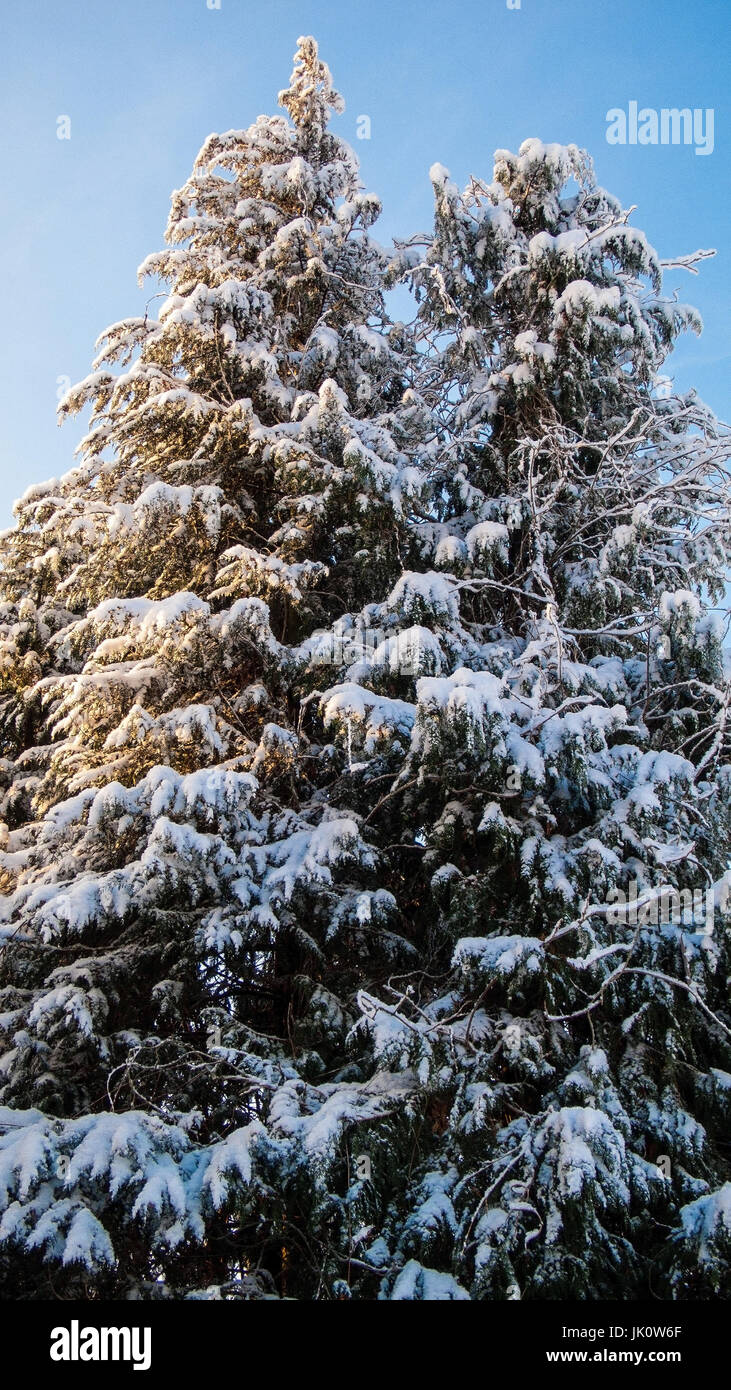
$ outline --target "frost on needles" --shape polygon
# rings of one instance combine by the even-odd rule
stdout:
[[[661,367],[678,334],[700,321],[667,290],[663,264],[578,149],[529,141],[462,192],[434,165],[435,229],[385,250],[370,235],[380,204],[361,187],[355,155],[328,127],[343,104],[311,38],[302,38],[281,114],[208,139],[172,206],[165,247],[140,268],[165,287],[146,313],[105,331],[91,375],[66,395],[61,415],[92,407],[76,468],[24,495],[1,545],[0,1286],[8,1297],[391,1299],[705,1298],[721,1290],[731,1256],[731,1012],[728,1005],[731,686],[719,612],[730,551],[728,433],[696,395],[658,390]],[[417,301],[413,324],[391,322],[386,292],[407,283]],[[686,906],[667,918],[667,893]]]

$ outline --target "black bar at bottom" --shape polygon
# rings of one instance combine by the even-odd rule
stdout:
[[[187,1385],[195,1375],[218,1375],[226,1367],[238,1367],[247,1379],[255,1376],[258,1390],[282,1380],[284,1353],[303,1369],[314,1367],[335,1334],[328,1356],[327,1380],[348,1381],[351,1354],[358,1370],[370,1362],[374,1375],[382,1354],[386,1356],[389,1381],[394,1379],[393,1355],[397,1348],[425,1353],[432,1344],[451,1358],[466,1331],[478,1359],[494,1350],[518,1372],[608,1369],[702,1371],[723,1363],[727,1324],[723,1303],[474,1303],[469,1310],[463,1302],[445,1314],[403,1311],[380,1303],[303,1304],[291,1301],[73,1302],[0,1303],[0,1346],[19,1354],[25,1377],[33,1371],[47,1375],[49,1385],[71,1373],[77,1384],[100,1374],[131,1375],[142,1383],[163,1383],[172,1373],[184,1372]],[[340,1340],[366,1334],[368,1342]]]

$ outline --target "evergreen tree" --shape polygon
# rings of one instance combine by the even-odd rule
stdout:
[[[28,490],[2,552],[3,917],[1,958],[2,1249],[17,1249],[6,1269],[13,1291],[57,1288],[184,1292],[251,1272],[251,1289],[311,1293],[308,1227],[333,1221],[325,1174],[309,1189],[306,1144],[338,1166],[337,1137],[347,1111],[378,1115],[389,1098],[358,1085],[339,1057],[353,1012],[353,986],[411,948],[388,923],[396,905],[377,885],[376,855],[356,820],[330,800],[329,787],[342,756],[311,739],[304,720],[336,618],[391,589],[410,545],[409,519],[425,483],[414,454],[430,415],[411,388],[415,350],[385,315],[383,291],[389,258],[368,234],[380,204],[362,190],[353,152],[328,131],[328,117],[343,106],[312,38],[300,40],[291,85],[279,98],[288,113],[206,141],[188,184],[174,196],[165,250],[142,265],[169,287],[158,316],[125,320],[103,334],[94,372],[62,401],[61,414],[93,406],[80,464],[63,479]],[[253,1147],[263,1165],[248,1182]],[[325,1108],[320,1131],[312,1100]]]
[[[397,1273],[391,1297],[427,1298],[431,1268],[451,1275],[474,1298],[708,1297],[727,1280],[731,1225],[727,1131],[731,1090],[728,970],[730,675],[721,619],[708,605],[723,598],[730,551],[728,433],[694,395],[668,395],[658,370],[680,331],[701,326],[696,314],[662,293],[663,265],[615,199],[597,186],[588,157],[577,150],[528,140],[516,156],[499,150],[490,186],[473,179],[461,195],[442,166],[434,166],[435,233],[422,264],[403,251],[418,295],[429,382],[437,375],[446,440],[435,479],[435,517],[419,525],[424,557],[444,586],[430,616],[439,674],[418,682],[412,741],[397,783],[399,824],[418,819],[422,845],[420,907],[431,923],[430,975],[451,948],[452,974],[442,995],[427,975],[414,974],[412,990],[371,1007],[377,1052],[393,1061],[398,1046],[422,1071],[435,1122],[400,1215],[388,1227]],[[703,252],[675,264],[694,270]]]
[[[416,239],[390,260],[368,233],[379,204],[360,190],[354,156],[327,128],[341,104],[312,39],[301,39],[283,116],[208,140],[172,208],[167,249],[144,264],[169,287],[161,312],[108,329],[93,375],[69,394],[61,409],[94,408],[80,463],[65,479],[30,490],[2,544],[3,911],[0,931],[0,1277],[8,1295],[448,1299],[702,1297],[720,1289],[731,1251],[731,1185],[724,1136],[731,1103],[731,1014],[728,1007],[729,673],[715,612],[729,555],[728,436],[698,399],[658,393],[658,372],[678,333],[698,319],[662,294],[662,264],[577,150],[527,141],[517,157],[499,151],[492,185],[473,180],[462,195],[435,165],[436,228],[422,257]],[[387,321],[383,290],[400,274],[412,282],[420,307],[413,332]]]

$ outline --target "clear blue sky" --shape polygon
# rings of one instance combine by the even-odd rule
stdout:
[[[0,525],[8,525],[12,500],[32,482],[67,471],[81,432],[80,422],[55,426],[57,377],[80,379],[88,372],[95,336],[110,323],[140,311],[146,297],[136,286],[136,266],[161,243],[171,190],[183,182],[207,133],[247,125],[261,112],[275,112],[277,91],[287,84],[297,35],[313,32],[348,106],[334,127],[357,148],[365,184],[382,198],[385,213],[375,232],[383,240],[430,226],[432,202],[427,169],[439,159],[461,183],[470,173],[491,177],[493,149],[517,147],[528,136],[581,144],[593,155],[600,180],[628,205],[639,205],[633,218],[664,257],[710,246],[719,251],[696,278],[676,270],[667,283],[699,308],[707,325],[702,339],[685,338],[671,365],[680,386],[694,385],[722,417],[730,418],[731,186],[728,109],[731,3],[723,0],[526,0],[514,11],[502,0],[237,0],[222,0],[219,11],[198,0],[28,0],[4,5],[0,97],[5,206],[0,230],[4,332],[0,336]],[[606,112],[634,100],[647,107],[714,108],[716,149],[709,157],[684,146],[610,146],[606,141]],[[356,116],[371,117],[371,140],[356,140]],[[71,139],[57,140],[57,117],[71,118]]]

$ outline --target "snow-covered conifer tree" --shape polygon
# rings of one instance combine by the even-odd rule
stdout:
[[[366,1005],[377,1053],[417,1069],[429,1100],[412,1167],[411,1194],[383,1237],[392,1269],[384,1284],[394,1298],[458,1297],[438,1280],[447,1275],[473,1298],[706,1297],[723,1287],[731,1251],[731,1190],[727,1142],[731,1077],[728,928],[731,681],[720,613],[731,545],[727,432],[694,394],[670,394],[659,370],[679,331],[701,328],[696,314],[662,291],[663,270],[691,269],[706,253],[663,264],[616,200],[597,186],[588,158],[576,149],[528,140],[516,156],[499,150],[490,186],[473,179],[461,195],[442,166],[434,165],[435,234],[422,261],[413,241],[401,258],[416,287],[426,353],[425,382],[441,373],[441,414],[447,436],[435,480],[433,516],[418,525],[428,577],[402,577],[400,594],[421,593],[434,670],[416,684],[412,741],[383,812],[394,839],[415,823],[422,852],[416,901],[430,924],[431,953],[411,979]],[[452,970],[441,993],[433,978],[450,951]]]
[[[160,310],[107,331],[93,376],[69,394],[62,409],[93,408],[78,468],[26,496],[2,545],[3,914],[0,929],[0,1278],[12,1293],[418,1299],[703,1296],[718,1288],[729,1258],[731,1191],[723,1134],[731,1102],[725,881],[729,820],[729,684],[715,612],[729,553],[727,436],[698,399],[658,393],[658,371],[678,332],[698,320],[662,294],[662,264],[577,151],[528,141],[517,157],[500,152],[491,186],[473,180],[463,195],[435,165],[436,229],[422,257],[416,240],[390,259],[368,235],[379,205],[360,190],[354,156],[327,128],[340,102],[312,39],[301,39],[283,116],[208,141],[172,210],[167,249],[142,267],[168,285]],[[402,272],[421,300],[414,332],[387,323],[383,288]]]
[[[377,855],[358,821],[328,797],[341,754],[319,746],[303,727],[334,619],[390,592],[411,545],[409,521],[424,485],[413,451],[430,418],[410,386],[414,348],[385,318],[383,288],[389,258],[368,234],[380,204],[360,186],[355,156],[327,127],[342,104],[312,39],[304,38],[282,104],[288,113],[206,141],[188,183],[174,196],[165,249],[141,266],[168,286],[158,314],[122,321],[103,334],[94,372],[62,401],[61,414],[93,407],[79,465],[64,478],[28,490],[2,543],[3,924],[0,951],[0,1261],[13,1289],[185,1294],[232,1281],[250,1292],[315,1293],[309,1243],[340,1222],[329,1188],[340,1179],[344,1117],[376,1117],[394,1098],[347,1068],[340,1054],[356,1015],[352,986],[411,949],[391,922],[396,904],[378,885]]]

